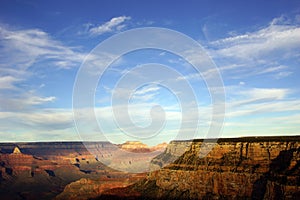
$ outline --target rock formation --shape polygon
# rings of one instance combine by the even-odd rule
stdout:
[[[130,190],[140,194],[140,198],[157,199],[297,199],[300,195],[300,137],[259,137],[257,138],[246,138],[220,139],[218,143],[208,155],[203,158],[199,157],[200,149],[203,143],[203,140],[187,141],[172,141],[164,153],[158,156],[152,161],[153,167],[158,167],[165,166],[161,169],[156,171],[150,172],[145,180],[123,190],[127,191]],[[118,189],[116,196],[123,192]],[[213,145],[208,140],[205,145]],[[113,196],[113,190],[109,193]]]
[[[120,145],[121,149],[133,152],[149,152],[150,150],[150,149],[147,145],[142,143],[143,142],[135,141],[129,141],[125,142],[126,143]]]
[[[65,186],[80,179],[96,180],[101,183],[106,182],[108,176],[120,183],[129,178],[130,176],[125,177],[124,173],[118,172],[105,166],[105,165],[95,158],[95,156],[89,153],[83,144],[78,142],[42,142],[40,143],[19,143],[15,144],[11,143],[4,143],[0,144],[0,200],[13,199],[52,199],[64,190]],[[91,148],[95,148],[98,146],[105,146],[105,143],[89,143]],[[117,186],[121,186],[121,184],[114,184]],[[108,184],[106,188],[107,190],[110,186]]]
[[[147,174],[133,174],[115,170],[104,165],[100,159],[89,153],[83,144],[75,142],[65,143],[36,143],[0,144],[0,199],[53,199],[56,195],[58,199],[85,199],[89,198],[110,199],[223,199],[297,199],[300,195],[300,137],[271,137],[220,139],[216,145],[208,155],[202,158],[199,154],[203,144],[212,145],[213,140],[203,143],[203,140],[183,141],[172,141],[163,152],[152,159],[150,167],[152,171]],[[152,153],[156,147],[147,147],[141,143],[128,142],[124,144],[124,148],[131,151],[122,151],[137,156],[133,158],[123,158],[119,160],[114,160],[114,164],[120,166],[124,169],[140,169],[146,159],[141,155]],[[89,148],[101,151],[104,158],[111,159],[115,149],[109,143],[89,143]],[[147,148],[150,152],[138,153],[134,151]]]
[[[13,154],[21,154],[21,152],[19,148],[17,147],[15,147],[13,151]]]
[[[162,143],[155,146],[149,147],[148,145],[141,143],[143,142],[137,141],[128,141],[124,143],[119,145],[119,147],[123,150],[138,153],[142,153],[156,151],[160,151],[164,150],[167,146],[167,143]]]
[[[120,188],[124,188],[140,180],[145,177],[145,174],[120,174],[120,176],[117,176],[109,178],[94,179],[94,180],[84,178],[70,184],[65,187],[64,191],[55,198],[55,200],[65,200],[69,199],[76,200],[85,200],[93,198],[95,198],[100,195],[105,194],[106,191],[110,191],[111,189]],[[126,196],[126,194],[122,194],[122,197]]]

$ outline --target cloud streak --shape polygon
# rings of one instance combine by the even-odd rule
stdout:
[[[265,56],[273,52],[285,52],[286,56],[294,56],[289,54],[290,50],[299,49],[300,43],[299,34],[300,36],[300,27],[296,26],[280,25],[272,24],[267,27],[262,29],[255,32],[245,34],[227,38],[216,41],[211,44],[218,47],[220,49],[216,52],[220,55],[231,57],[246,59],[249,58]]]
[[[291,59],[295,60],[300,59],[300,37],[299,39],[300,31],[300,24],[297,20],[295,23],[290,23],[290,20],[281,16],[272,20],[269,25],[256,31],[250,32],[229,37],[210,42],[208,45],[210,53],[219,66],[222,73],[228,75],[232,78],[238,79],[238,78],[262,75],[270,75],[275,79],[285,78],[293,73],[289,62]]]
[[[4,26],[0,26],[0,33],[1,49],[0,47],[1,57],[0,55],[1,60],[0,64],[2,68],[4,67],[8,68],[13,67],[21,69],[26,69],[39,62],[46,61],[50,62],[54,67],[67,69],[76,66],[81,63],[85,56],[86,55],[75,50],[75,48],[69,47],[64,45],[60,42],[51,38],[47,33],[41,30],[37,29],[12,30]]]
[[[89,33],[94,36],[98,36],[104,34],[104,33],[115,32],[122,31],[120,30],[124,29],[127,25],[123,22],[128,21],[132,18],[131,17],[125,16],[121,16],[119,17],[115,17],[110,20],[111,21],[105,22],[105,23],[95,27],[89,29]]]

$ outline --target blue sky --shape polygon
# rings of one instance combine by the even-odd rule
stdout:
[[[200,43],[218,67],[223,79],[226,96],[226,118],[223,126],[222,137],[234,137],[260,135],[298,135],[300,126],[300,68],[300,1],[250,1],[79,1],[1,1],[0,6],[0,141],[42,141],[65,140],[82,140],[77,132],[73,121],[72,102],[73,87],[77,72],[85,58],[96,45],[113,35],[133,28],[152,27],[162,27],[182,32]],[[204,137],[209,125],[211,110],[211,98],[203,80],[211,75],[210,71],[204,71],[201,78],[186,61],[175,55],[157,50],[144,50],[139,52],[132,52],[116,61],[103,76],[95,93],[95,108],[98,121],[104,123],[104,131],[109,140],[117,143],[136,139],[123,134],[115,125],[109,108],[112,91],[120,77],[136,66],[151,62],[160,63],[173,68],[181,73],[183,78],[188,81],[196,91],[197,103],[200,119],[197,137]],[[131,99],[131,120],[142,127],[152,122],[148,111],[152,105],[158,104],[165,108],[168,121],[159,136],[143,141],[149,144],[154,144],[175,139],[181,118],[180,107],[175,95],[167,89],[155,84],[140,86]],[[93,132],[92,128],[86,130]]]

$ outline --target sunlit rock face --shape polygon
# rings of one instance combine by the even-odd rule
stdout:
[[[300,195],[300,137],[254,137],[249,138],[220,139],[216,145],[208,155],[203,158],[199,156],[200,151],[203,144],[203,140],[186,141],[175,141],[171,142],[163,153],[152,160],[152,167],[159,169],[148,173],[147,178],[140,182],[123,189],[113,189],[109,192],[109,196],[101,195],[98,199],[113,197],[120,197],[123,192],[131,191],[133,195],[139,194],[139,197],[128,197],[128,199],[144,198],[149,199],[297,199]],[[206,145],[213,145],[210,141],[206,141]]]
[[[276,199],[280,197],[288,199],[296,199],[300,194],[300,137],[267,137],[265,138],[248,138],[226,139],[220,139],[218,143],[206,157],[200,159],[199,154],[203,142],[201,140],[190,142],[174,141],[169,145],[164,153],[153,160],[153,165],[162,165],[170,159],[175,161],[162,169],[149,174],[144,184],[140,185],[148,190],[150,185],[153,191],[143,195],[149,195],[154,198],[162,198],[201,199],[205,198],[212,199],[217,199],[221,198],[230,199]],[[190,148],[179,157],[182,149]]]
[[[19,148],[17,147],[15,147],[13,151],[13,154],[20,154],[21,152]]]
[[[150,152],[151,150],[148,146],[148,145],[141,143],[143,142],[135,141],[128,141],[124,143],[119,146],[124,150],[135,152],[135,151],[139,152],[137,151],[144,152]]]

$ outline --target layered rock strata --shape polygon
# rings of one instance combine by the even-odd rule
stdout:
[[[220,139],[216,145],[206,157],[201,158],[199,154],[203,141],[199,140],[183,142],[172,142],[168,147],[164,153],[153,160],[153,165],[163,165],[170,160],[176,160],[162,169],[150,173],[145,181],[138,186],[145,189],[140,190],[143,195],[155,198],[207,199],[297,199],[300,195],[300,137],[260,137],[256,138],[248,138]],[[183,149],[190,145],[188,150],[178,157],[181,152],[178,152],[178,148]],[[206,145],[214,145],[210,141],[206,141]]]
[[[300,137],[296,136],[294,137],[257,137],[225,139],[219,139],[217,143],[207,156],[203,157],[200,155],[201,149],[214,144],[214,140],[175,141],[171,142],[163,153],[152,160],[152,167],[159,170],[150,172],[145,180],[125,188],[114,189],[99,197],[98,199],[106,199],[122,197],[122,191],[126,192],[131,191],[134,195],[126,199],[299,199],[300,195]]]

